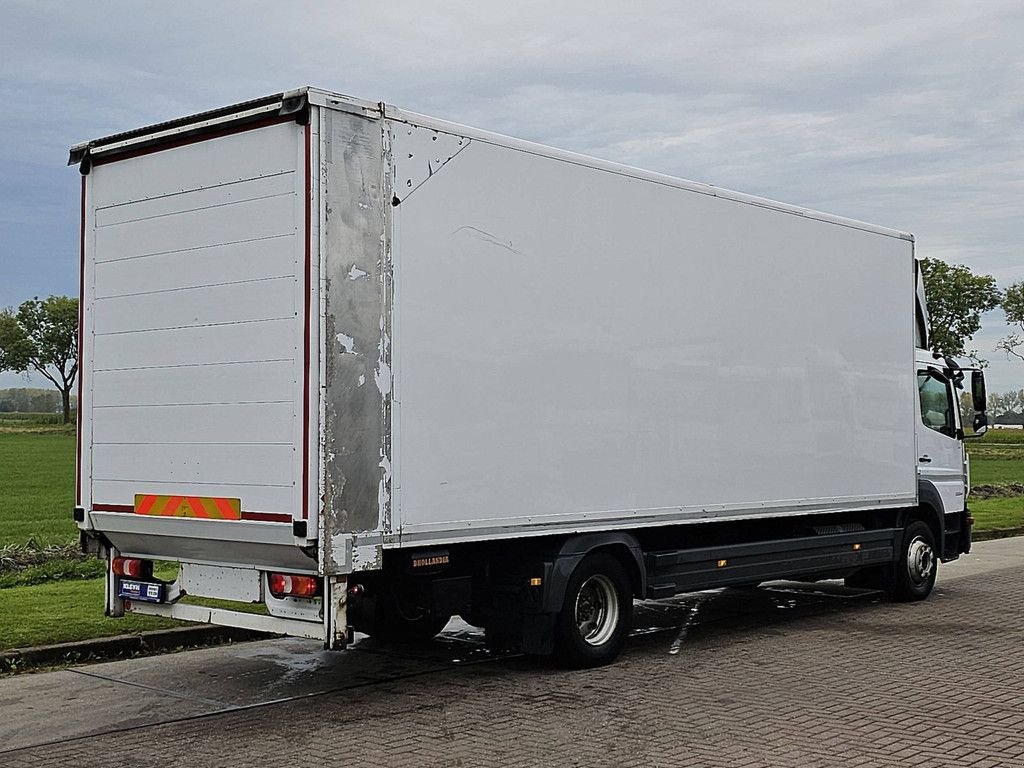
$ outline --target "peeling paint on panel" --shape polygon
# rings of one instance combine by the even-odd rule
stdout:
[[[380,509],[385,509],[389,506],[390,502],[391,472],[391,463],[389,457],[384,455],[379,463],[379,467],[383,470],[379,483],[378,492],[378,505]]]
[[[380,135],[384,151],[381,180],[383,184],[382,202],[384,226],[380,236],[380,253],[382,261],[387,266],[383,286],[382,309],[379,322],[382,343],[381,352],[385,351],[389,374],[389,392],[382,394],[381,422],[382,438],[380,455],[389,459],[392,455],[392,394],[390,390],[390,369],[392,352],[390,338],[392,328],[394,299],[394,282],[392,245],[394,207],[386,204],[389,199],[393,199],[393,152],[390,132],[386,124],[382,124]],[[392,519],[393,511],[392,495],[389,491],[387,503],[380,509],[380,522],[376,555],[377,562],[382,563],[382,548],[383,536],[391,534],[393,523]],[[389,474],[388,481],[390,485],[393,481]]]
[[[371,376],[376,382],[382,369],[390,370],[391,262],[385,234],[390,208],[382,121],[331,110],[325,124],[324,158],[327,182],[322,194],[327,215],[324,233],[325,332],[337,342],[327,349],[325,399],[325,478],[324,501],[325,549],[333,549],[357,534],[380,537],[390,518],[391,477],[390,468],[390,388],[363,386]],[[356,568],[368,568],[369,552],[363,551],[362,562],[347,561]],[[346,556],[340,550],[334,555],[327,553],[338,568]]]
[[[382,568],[383,550],[383,537],[378,533],[370,535],[354,536],[352,540],[352,561],[354,570],[370,570]]]
[[[343,333],[339,332],[336,336],[337,341],[342,350],[341,354],[357,354],[355,347],[354,338]]]
[[[383,395],[388,395],[391,391],[392,379],[390,366],[383,358],[374,372],[374,380],[378,390]]]

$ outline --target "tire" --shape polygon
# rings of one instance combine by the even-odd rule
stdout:
[[[571,668],[585,668],[601,666],[612,662],[620,653],[626,641],[632,618],[632,592],[629,576],[618,560],[606,553],[594,553],[583,558],[573,572],[568,582],[562,608],[557,617],[555,628],[555,656],[560,663]]]
[[[938,556],[934,533],[927,524],[919,520],[913,520],[904,529],[902,546],[899,559],[896,561],[891,581],[890,595],[895,601],[910,602],[923,600],[928,597],[934,586],[937,574]]]

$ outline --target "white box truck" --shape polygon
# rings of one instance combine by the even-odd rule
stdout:
[[[137,612],[319,638],[330,648],[343,648],[354,630],[401,640],[432,637],[455,613],[486,630],[488,639],[583,666],[610,662],[624,645],[634,599],[781,578],[847,578],[909,600],[928,596],[939,562],[970,549],[966,464],[956,394],[965,372],[927,352],[927,320],[910,234],[572,154],[326,91],[304,88],[76,145],[70,155],[82,172],[79,436],[76,518],[86,547],[108,560],[106,613]],[[971,374],[976,410],[985,412],[981,372]],[[177,576],[160,578],[153,561],[178,562]],[[212,607],[195,596],[264,606]]]

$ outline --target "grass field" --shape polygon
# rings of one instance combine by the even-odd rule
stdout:
[[[71,518],[74,495],[75,438],[73,429],[56,423],[41,423],[37,420],[0,418],[0,549],[7,545],[23,545],[32,542],[39,547],[54,544],[67,544],[77,540],[77,530]],[[130,616],[116,621],[102,616],[103,596],[102,563],[92,560],[60,559],[45,561],[24,570],[0,572],[0,650],[27,645],[67,641],[169,626],[172,622],[154,617]],[[969,443],[973,484],[1024,483],[1024,432],[991,430],[983,439]],[[1024,496],[971,500],[977,530],[1024,526]]]
[[[110,619],[103,615],[104,595],[104,583],[102,579],[77,580],[0,590],[0,650],[107,636],[180,625],[181,623],[159,617],[128,615],[120,619]]]
[[[44,425],[62,425],[62,415],[50,413],[28,413],[20,412],[16,413],[2,412],[0,415],[0,425],[16,425],[21,424]],[[74,421],[74,412],[72,412],[72,421]]]
[[[38,432],[0,431],[0,546],[7,544],[24,545],[31,540],[40,546],[67,542],[77,537],[71,515],[74,503],[75,439],[74,433],[58,427]]]
[[[969,507],[976,520],[975,529],[977,531],[1017,528],[1024,526],[1024,496],[1004,498],[974,499],[969,502]]]
[[[971,479],[973,485],[995,484],[1024,483],[1024,430],[991,430],[980,439],[966,441],[971,461]]]
[[[970,459],[972,486],[987,485],[1005,485],[1013,483],[1024,483],[1024,430],[989,430],[985,437],[967,442]],[[1024,496],[1002,498],[970,498],[969,505],[976,520],[975,529],[980,531],[1024,526]]]
[[[77,529],[70,515],[74,504],[75,428],[61,425],[59,417],[2,413],[0,417],[0,549],[8,545],[43,547],[77,541]],[[96,560],[54,558],[21,570],[0,570],[0,650],[113,635],[177,625],[171,621],[155,617],[131,616],[116,620],[103,617],[103,605],[103,563]]]

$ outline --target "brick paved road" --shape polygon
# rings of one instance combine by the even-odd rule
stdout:
[[[289,767],[339,765],[465,766],[602,765],[679,766],[1024,766],[1024,568],[1010,568],[944,582],[929,602],[912,605],[885,604],[870,595],[845,593],[823,596],[785,589],[730,591],[644,607],[638,623],[649,631],[635,635],[619,664],[596,670],[570,673],[522,658],[457,667],[271,705],[0,754],[0,764],[7,766],[230,766]]]

